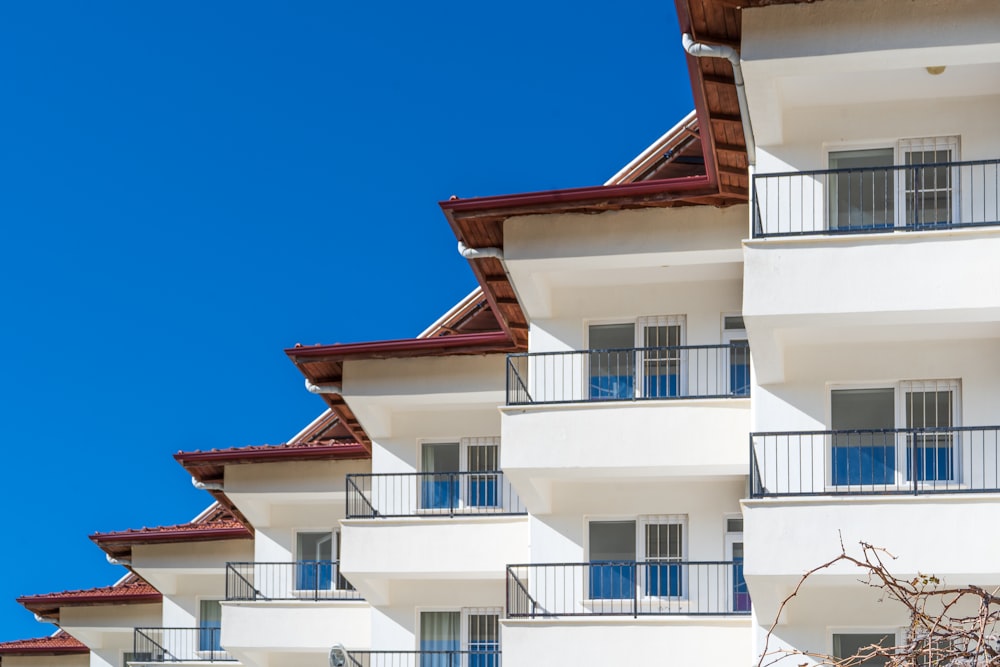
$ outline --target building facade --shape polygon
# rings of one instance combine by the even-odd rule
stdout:
[[[605,664],[802,664],[814,653],[844,657],[863,645],[901,640],[908,620],[905,610],[886,604],[846,566],[817,573],[782,612],[805,572],[864,541],[892,551],[896,575],[932,573],[952,586],[1000,584],[991,522],[1000,499],[1000,428],[993,410],[1000,370],[1000,130],[1000,13],[992,0],[675,0],[696,109],[601,187],[444,201],[440,206],[480,287],[414,339],[290,348],[286,352],[326,410],[285,444],[179,453],[175,458],[216,501],[189,525],[94,535],[94,542],[131,573],[113,588],[24,597],[24,606],[63,628],[56,637],[0,645],[10,665],[88,664],[237,663],[251,667],[322,667],[333,645],[343,645],[351,667],[476,667]],[[949,539],[930,538],[927,526],[956,526]]]

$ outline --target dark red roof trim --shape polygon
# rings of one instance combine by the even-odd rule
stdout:
[[[42,655],[66,655],[85,654],[89,653],[89,648],[84,644],[64,631],[60,631],[51,636],[39,638],[9,641],[0,643],[0,655],[17,655],[21,656]]]
[[[656,180],[616,185],[603,185],[555,190],[451,200],[438,202],[442,209],[458,212],[508,208],[548,204],[584,202],[595,199],[612,199],[644,196],[654,194],[691,192],[713,187],[714,183],[710,177],[703,175],[680,178]]]
[[[429,338],[422,338],[391,340],[345,344],[306,346],[298,346],[284,350],[287,355],[294,359],[299,358],[306,359],[318,357],[325,358],[372,358],[391,357],[396,355],[417,356],[422,352],[430,353],[434,351],[484,348],[484,351],[500,351],[514,346],[505,332],[494,332],[467,334],[459,334]]]
[[[106,544],[135,544],[222,540],[227,539],[248,539],[252,537],[250,530],[236,519],[203,524],[182,524],[173,526],[147,527],[122,531],[91,534],[90,539],[99,545]]]
[[[44,617],[58,616],[60,607],[85,606],[120,604],[139,604],[161,602],[162,594],[149,584],[140,580],[116,585],[18,597],[16,601],[30,611]]]
[[[324,443],[320,444],[308,443],[250,446],[206,451],[178,452],[173,458],[183,465],[205,462],[245,462],[256,461],[263,462],[287,460],[326,459],[351,459],[370,458],[368,451],[359,443],[351,442],[349,443]]]

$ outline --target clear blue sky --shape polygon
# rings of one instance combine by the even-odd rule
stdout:
[[[175,451],[282,442],[322,411],[323,403],[303,390],[301,376],[281,351],[288,345],[412,337],[476,286],[436,202],[452,195],[475,196],[599,184],[691,109],[691,93],[671,0],[458,2],[224,1],[41,1],[0,3],[0,293],[2,300],[0,409],[3,459],[0,570],[0,641],[50,633],[13,600],[20,595],[110,584],[125,571],[107,564],[88,533],[188,521],[211,501],[170,457]]]

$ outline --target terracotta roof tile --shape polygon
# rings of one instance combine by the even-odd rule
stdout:
[[[0,643],[0,655],[58,655],[81,654],[89,653],[88,647],[67,633],[61,630],[52,636],[31,639],[17,640]]]
[[[183,524],[148,527],[92,534],[89,538],[113,558],[128,558],[131,554],[131,547],[136,544],[167,543],[225,540],[232,539],[251,539],[253,535],[252,530],[239,519],[235,517],[229,508],[216,506],[215,510],[196,521]]]
[[[81,589],[18,597],[17,602],[34,613],[47,617],[59,615],[59,608],[63,606],[88,606],[104,604],[129,604],[150,603],[162,600],[162,595],[152,586],[133,574],[124,581],[114,585],[87,589]]]

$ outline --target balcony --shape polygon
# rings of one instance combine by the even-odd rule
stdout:
[[[501,667],[501,652],[492,646],[488,648],[466,650],[414,651],[349,651],[346,667]]]
[[[946,162],[756,175],[754,183],[753,238],[744,242],[745,272],[743,314],[753,350],[757,382],[762,385],[786,382],[796,366],[787,360],[799,352],[820,345],[870,344],[902,339],[917,342],[963,339],[995,339],[1000,315],[1000,292],[991,287],[1000,282],[1000,265],[994,260],[1000,252],[1000,159],[965,162]],[[925,153],[903,152],[908,160]]]
[[[673,615],[699,616],[750,615],[751,605],[740,561],[712,562],[695,562],[691,561],[659,562],[614,561],[610,562],[510,565],[507,569],[507,617],[528,619],[585,616],[650,616]]]
[[[227,650],[241,662],[248,665],[275,664],[301,664],[306,657],[317,664],[325,664],[329,650],[331,629],[362,646],[370,646],[371,626],[371,611],[359,592],[341,575],[339,562],[327,560],[303,560],[295,562],[227,562],[225,600],[221,607],[223,635],[222,640]]]
[[[760,618],[774,618],[783,599],[797,585],[802,573],[830,560],[844,549],[856,554],[858,542],[873,544],[892,554],[891,571],[904,579],[920,573],[932,573],[946,581],[968,581],[984,586],[1000,585],[995,563],[1000,536],[979,527],[995,524],[996,503],[1000,489],[1000,426],[911,429],[810,431],[751,434],[751,498],[743,502],[746,542],[745,574]],[[815,573],[813,586],[823,590],[857,587],[858,570],[845,564]],[[928,530],[945,529],[950,537],[928,540]]]
[[[129,662],[135,664],[188,662],[197,663],[235,662],[235,658],[221,647],[221,628],[207,626],[190,628],[158,628],[152,627],[134,628],[134,649]]]
[[[523,515],[527,511],[502,471],[481,471],[381,474],[348,474],[347,479],[347,518],[449,517]]]
[[[581,495],[593,495],[593,483],[620,484],[623,479],[652,482],[711,477],[746,475],[745,439],[750,429],[750,352],[746,343],[520,354],[508,356],[508,404],[501,408],[501,466],[533,513],[546,513],[561,501],[574,502]]]
[[[763,174],[754,176],[753,238],[785,236],[863,234],[902,232],[996,225],[1000,224],[1000,159],[960,162],[949,162]]]
[[[507,357],[507,406],[567,403],[586,403],[748,397],[750,389],[749,362],[749,348],[744,342],[721,345],[679,346],[588,350],[578,351],[512,354]]]
[[[339,561],[304,560],[295,562],[231,562],[226,564],[226,601],[303,601],[334,600],[361,600],[361,596],[347,580],[339,573]]]
[[[912,495],[962,493],[1000,493],[1000,426],[906,429],[839,430],[759,433],[751,434],[751,498],[826,495],[852,496],[863,495]]]
[[[342,571],[372,605],[415,603],[443,581],[462,581],[466,591],[476,590],[489,600],[501,596],[505,563],[525,560],[530,542],[526,508],[503,473],[496,470],[479,471],[349,475],[347,479],[347,517],[342,523]],[[400,544],[413,545],[413,549],[399,549]]]

